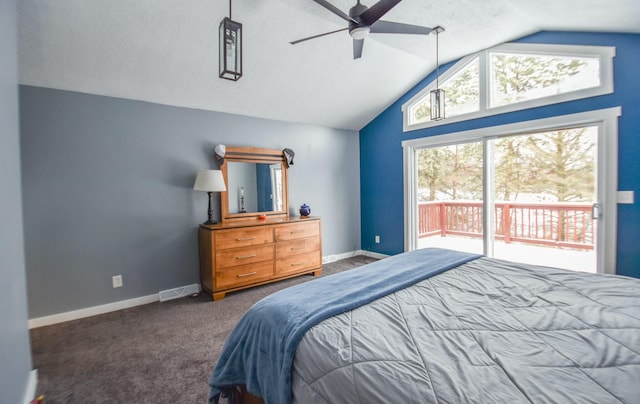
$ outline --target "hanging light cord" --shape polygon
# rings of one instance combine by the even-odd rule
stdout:
[[[436,89],[439,89],[439,40],[438,42],[439,31],[440,30],[436,29],[436,65],[437,72]]]

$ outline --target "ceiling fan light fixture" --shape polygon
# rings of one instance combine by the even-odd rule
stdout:
[[[352,38],[358,40],[366,38],[370,32],[370,27],[368,26],[365,26],[361,27],[356,27],[350,30],[349,33]]]

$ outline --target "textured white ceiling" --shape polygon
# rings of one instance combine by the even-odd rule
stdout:
[[[311,0],[233,0],[233,19],[243,23],[244,45],[243,77],[237,82],[218,79],[218,25],[229,12],[227,0],[22,0],[18,2],[20,83],[31,85],[280,120],[356,130],[361,128],[435,68],[435,36],[371,35],[366,39],[362,59],[353,60],[351,39],[346,31],[295,45],[288,44],[293,40],[346,27],[345,22]],[[430,27],[441,25],[447,30],[439,37],[441,63],[542,30],[640,32],[640,0],[403,0],[382,19]],[[329,0],[346,13],[356,0]],[[364,0],[370,6],[375,0]]]

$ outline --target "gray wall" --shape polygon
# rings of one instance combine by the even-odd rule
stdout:
[[[294,164],[289,170],[290,210],[297,213],[298,206],[307,202],[312,208],[312,214],[322,216],[323,256],[352,251],[360,247],[359,190],[359,140],[356,132],[275,121],[34,87],[20,86],[20,106],[25,238],[29,316],[33,318],[153,294],[159,291],[198,282],[197,226],[206,220],[207,194],[191,190],[199,168],[217,168],[212,152],[215,145],[252,146],[276,149],[288,147],[296,152]],[[111,276],[123,274],[124,288],[111,288]],[[219,206],[214,206],[214,214],[219,221]]]
[[[2,1],[0,3],[0,224],[0,403],[19,403],[23,401],[31,365],[31,358],[29,338],[27,327],[27,307],[21,198],[18,115],[17,59],[16,46],[16,0]]]

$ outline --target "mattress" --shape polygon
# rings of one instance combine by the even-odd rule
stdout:
[[[640,280],[612,275],[591,274],[519,264],[485,257],[481,257],[382,297],[370,303],[324,320],[308,330],[298,344],[292,366],[292,396],[295,403],[532,403],[640,403]]]

